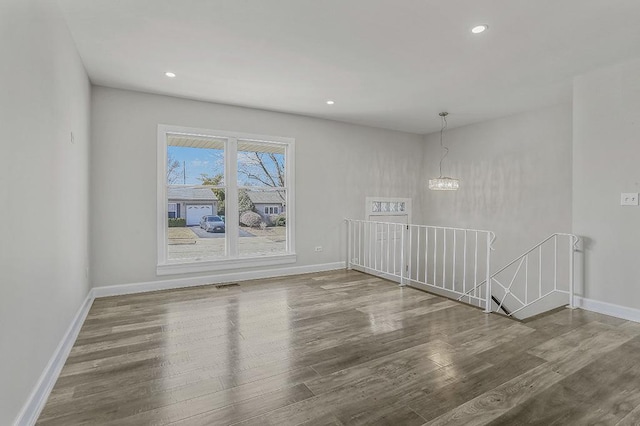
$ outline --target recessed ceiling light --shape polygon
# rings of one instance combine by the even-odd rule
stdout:
[[[170,78],[175,78],[176,76],[176,74],[172,72],[165,72],[165,75]]]
[[[479,34],[487,30],[488,29],[488,25],[484,24],[480,25],[478,25],[472,28],[471,31],[471,32],[475,34]]]
[[[332,100],[328,100],[327,99],[326,104],[330,105],[334,105],[336,103]]]

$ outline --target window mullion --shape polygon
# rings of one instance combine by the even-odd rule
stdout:
[[[295,153],[293,144],[289,144],[286,146],[285,161],[285,180],[284,185],[286,189],[285,195],[286,197],[286,203],[285,205],[287,218],[286,237],[286,251],[290,253],[295,252],[295,227],[295,210],[294,203],[295,185],[293,177],[295,172],[294,163]]]
[[[157,248],[158,252],[158,263],[166,263],[168,255],[168,230],[167,193],[167,180],[166,176],[167,164],[167,136],[165,126],[158,126],[158,139],[157,160],[158,168],[157,203],[158,216],[157,220],[158,232]]]
[[[237,155],[237,138],[228,138],[225,153],[226,186],[225,205],[226,237],[226,248],[227,256],[232,257],[238,257],[239,225],[238,202]]]

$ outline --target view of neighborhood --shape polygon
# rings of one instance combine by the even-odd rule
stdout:
[[[182,136],[168,139],[167,155],[168,260],[175,261],[218,259],[226,256],[226,236],[231,232],[238,232],[238,255],[249,256],[281,253],[286,251],[286,196],[284,168],[284,152],[277,149],[265,149],[264,145],[254,142],[238,143],[237,175],[238,208],[236,212],[227,211],[225,202],[227,191],[224,166],[224,141],[205,141]],[[240,225],[238,229],[227,229],[227,214],[238,214]]]

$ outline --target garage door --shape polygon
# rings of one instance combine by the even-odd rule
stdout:
[[[189,205],[187,207],[186,220],[187,226],[195,225],[199,225],[200,219],[201,221],[202,216],[208,215],[212,215],[213,213],[212,205]]]

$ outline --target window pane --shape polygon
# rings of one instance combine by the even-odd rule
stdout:
[[[217,185],[224,186],[225,165],[224,158],[225,139],[186,135],[178,135],[168,134],[167,139],[167,185]]]
[[[168,260],[174,262],[203,261],[220,259],[226,255],[226,230],[224,210],[225,189],[214,189],[204,186],[196,186],[186,187],[180,185],[179,189],[182,194],[192,194],[191,199],[177,203],[176,219],[169,219],[168,238]]]
[[[240,214],[240,226],[238,246],[239,255],[244,257],[284,253],[287,249],[286,236],[286,190],[276,190],[240,189],[238,193]],[[276,211],[281,212],[276,215]]]
[[[272,187],[285,187],[285,147],[280,144],[255,141],[242,140],[238,140],[238,186],[245,186]]]
[[[171,262],[184,262],[214,260],[222,258],[226,255],[225,226],[219,215],[224,213],[225,139],[193,135],[175,134],[167,134],[167,203],[169,215],[167,235],[168,235],[167,259]]]

